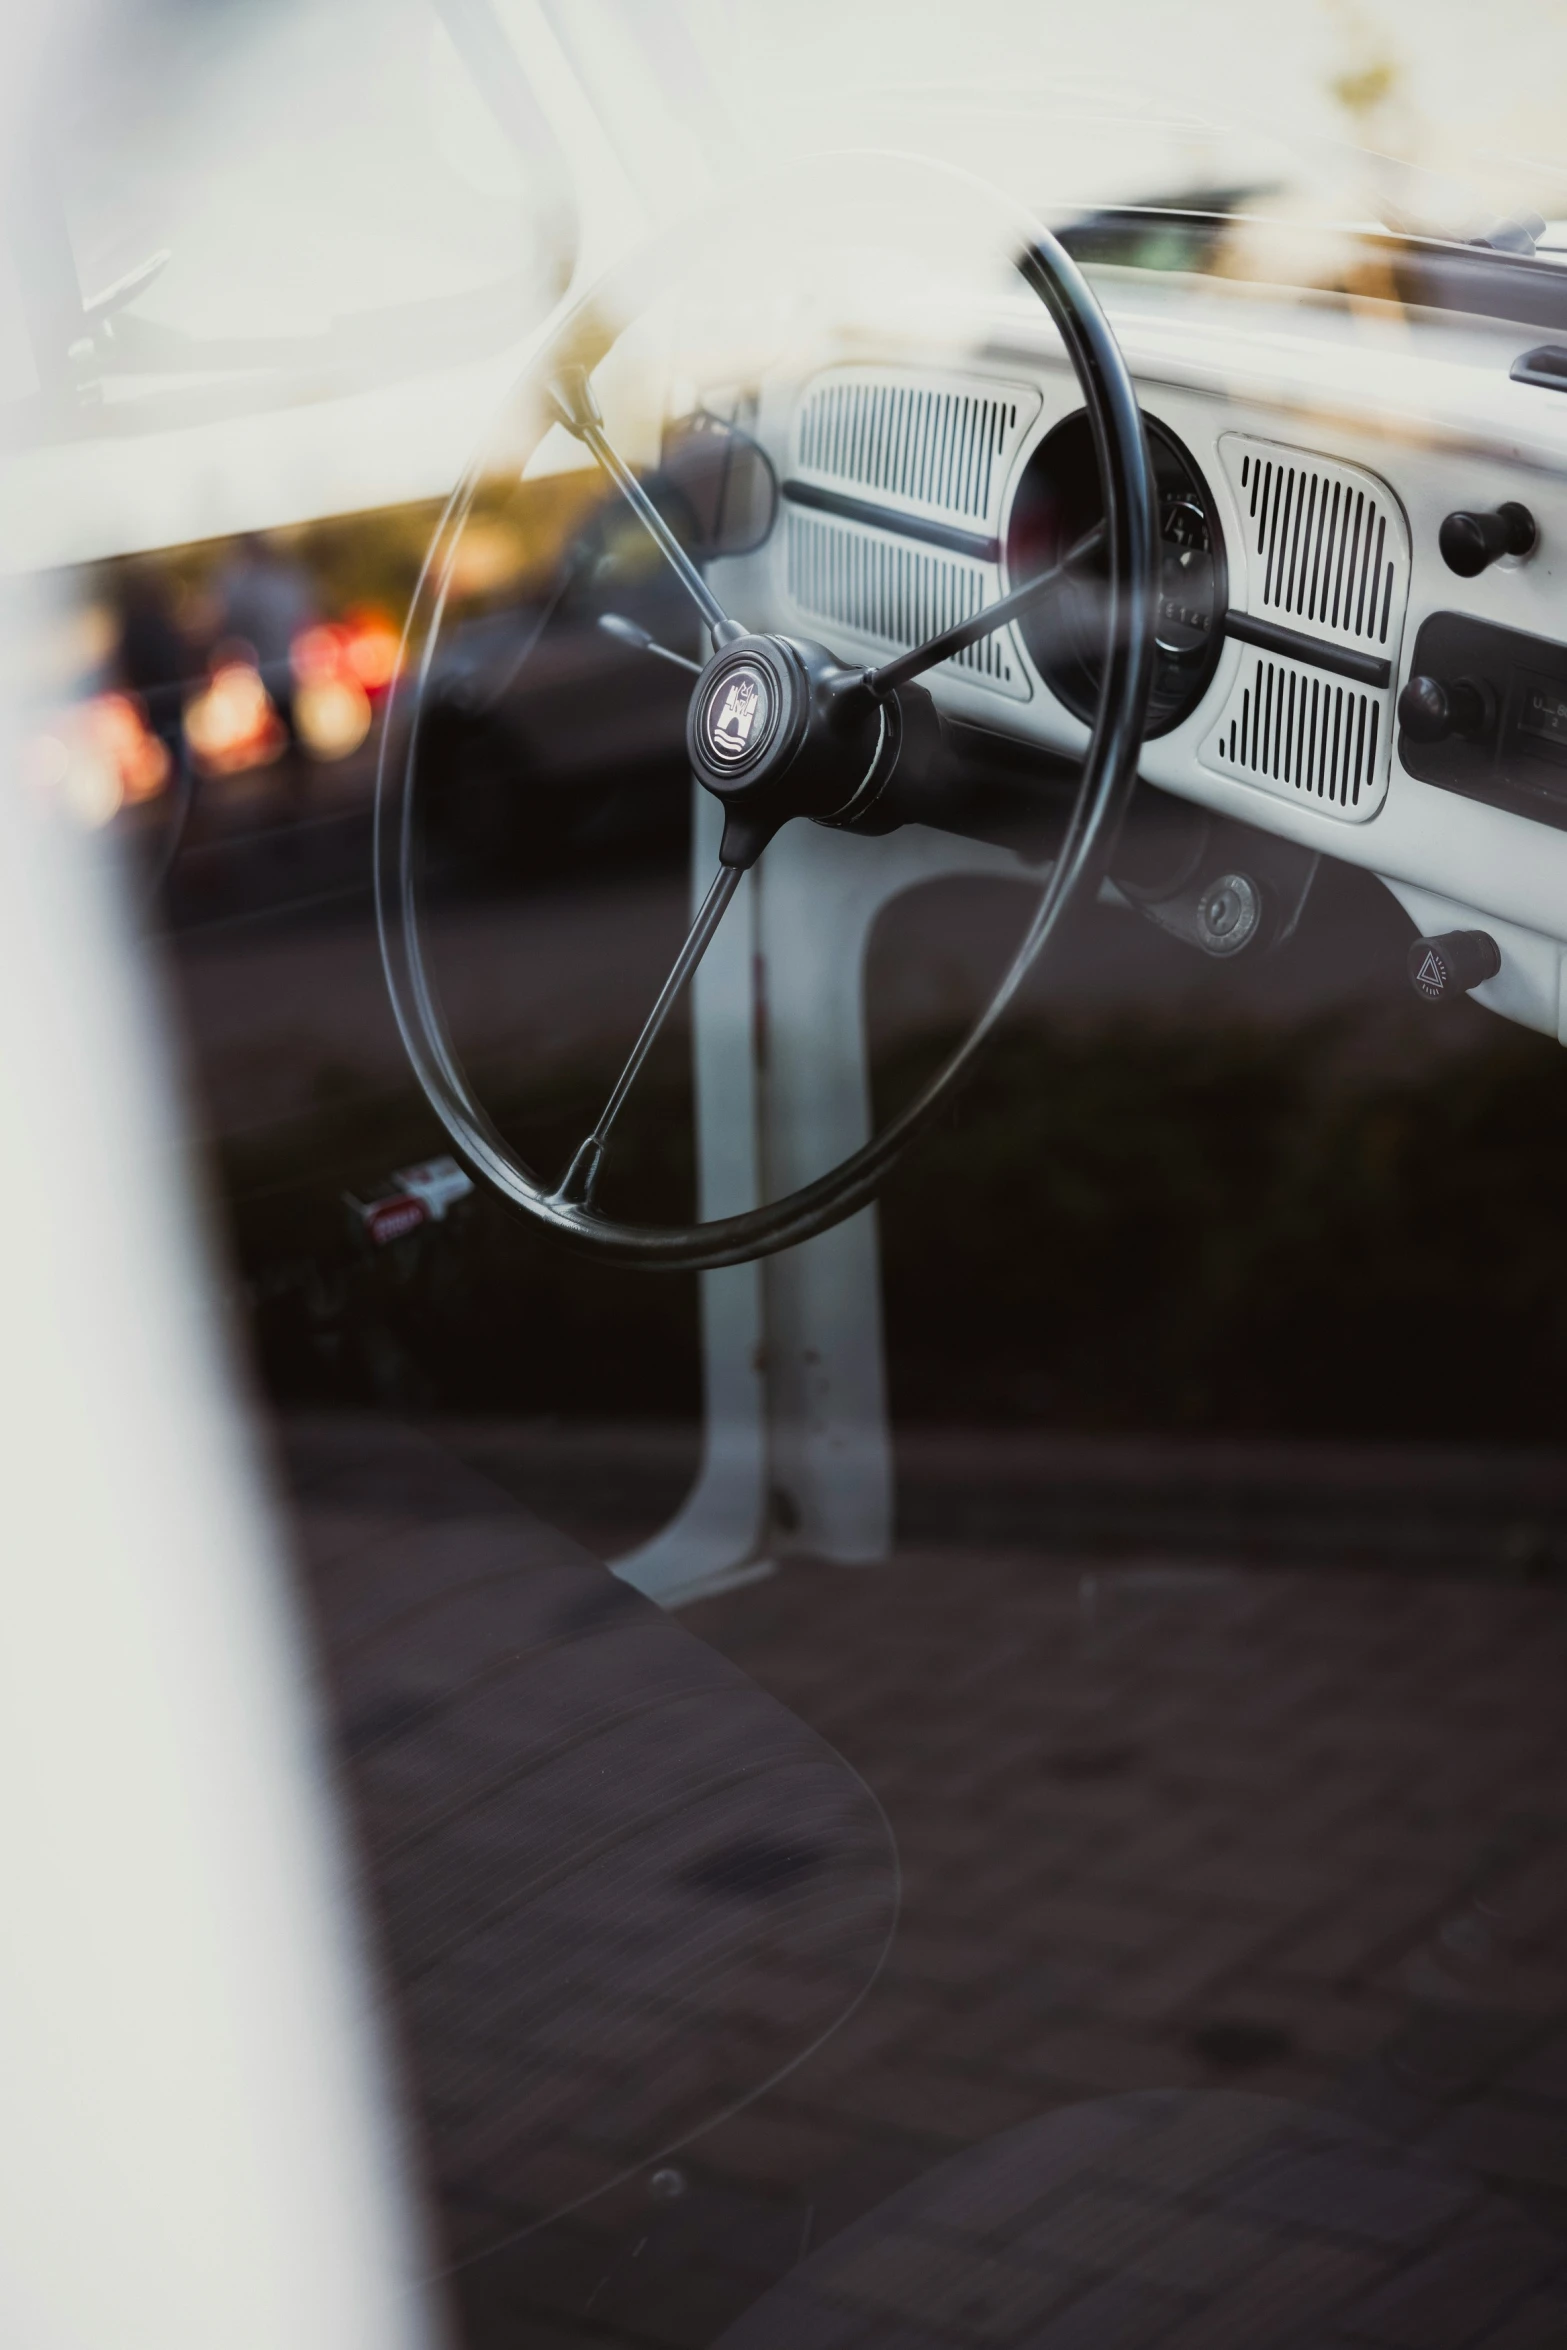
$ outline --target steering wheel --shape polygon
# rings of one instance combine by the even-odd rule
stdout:
[[[608,433],[594,379],[626,328],[701,246],[690,230],[623,265],[564,320],[518,385],[509,413],[528,420],[517,468],[554,424],[591,454],[684,588],[712,643],[691,688],[685,738],[694,780],[722,806],[722,840],[714,879],[604,1109],[563,1173],[553,1183],[526,1165],[486,1117],[460,1065],[437,1002],[424,941],[415,813],[424,709],[459,546],[482,482],[477,459],[451,499],[427,558],[404,638],[410,657],[384,732],[376,809],[376,895],[383,965],[400,1034],[423,1092],[464,1159],[505,1198],[563,1239],[632,1266],[705,1269],[752,1259],[803,1241],[860,1209],[972,1064],[1070,906],[1098,883],[1136,773],[1153,670],[1159,539],[1154,488],[1134,386],[1110,326],[1083,275],[1049,230],[964,174],[889,157],[877,160],[877,201],[885,206],[915,170],[957,211],[981,200],[1001,223],[998,251],[1050,315],[1067,350],[1086,408],[1099,470],[1104,519],[1045,573],[1017,585],[974,615],[876,668],[839,658],[827,643],[745,628],[727,612]],[[1068,821],[1020,945],[980,1016],[935,1073],[882,1130],[812,1183],[739,1214],[683,1225],[640,1224],[604,1216],[593,1201],[616,1119],[669,1013],[710,943],[741,879],[784,825],[799,821],[883,833],[909,816],[936,823],[929,779],[939,726],[920,675],[1008,622],[1090,560],[1102,582],[1105,646],[1097,707]],[[816,195],[832,183],[831,161],[813,167]]]

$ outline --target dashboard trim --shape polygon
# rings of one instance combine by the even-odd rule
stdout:
[[[1222,616],[1225,635],[1255,647],[1297,660],[1383,691],[1393,682],[1391,660],[1332,643],[1232,608]]]
[[[780,495],[786,502],[857,524],[912,539],[970,559],[994,564],[1000,561],[1001,548],[998,538],[791,477],[781,484]]]
[[[1154,789],[1380,876],[1423,928],[1489,927],[1503,945],[1507,968],[1476,1000],[1567,1041],[1567,835],[1530,812],[1469,798],[1424,781],[1400,759],[1393,702],[1423,620],[1453,603],[1453,583],[1436,559],[1440,522],[1451,509],[1523,498],[1538,512],[1542,544],[1527,564],[1501,561],[1462,592],[1471,619],[1557,640],[1567,564],[1567,397],[1510,378],[1509,369],[1542,338],[1525,324],[1444,318],[1369,299],[1285,296],[1265,287],[1108,267],[1093,273],[1136,379],[1140,400],[1194,452],[1246,559],[1230,590],[1240,625],[1222,627],[1219,663],[1202,706],[1169,734],[1147,741],[1140,773]],[[1249,502],[1218,444],[1237,429],[1242,438],[1371,475],[1390,492],[1401,521],[1402,616],[1381,642],[1329,630],[1301,645],[1271,631],[1311,629],[1304,612],[1247,610],[1268,569]],[[1244,771],[1223,752],[1259,660],[1296,673],[1296,713],[1303,683],[1379,699],[1369,799],[1364,763],[1348,804],[1286,776]],[[950,518],[994,530],[1029,450],[1077,404],[1075,386],[1047,329],[1010,314],[982,319],[966,355],[966,388],[1004,378],[1034,421],[1010,443],[1007,488],[983,515]],[[1015,658],[1033,701],[1007,721],[991,700],[996,681],[944,669],[929,681],[943,713],[989,728],[1000,724],[1053,757],[1080,755],[1086,729],[1041,683],[1019,645]],[[866,533],[914,553],[904,517],[890,497]],[[915,371],[906,345],[886,366],[906,379]],[[792,448],[787,411],[778,411],[776,444]],[[1387,659],[1390,674],[1363,672],[1361,662]],[[1309,709],[1304,764],[1312,769]]]

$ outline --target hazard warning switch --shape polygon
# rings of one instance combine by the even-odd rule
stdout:
[[[1484,931],[1464,930],[1414,940],[1408,951],[1408,972],[1416,993],[1433,1002],[1456,997],[1495,976],[1501,968],[1501,953],[1494,939]]]

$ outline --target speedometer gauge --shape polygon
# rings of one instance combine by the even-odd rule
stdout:
[[[1162,557],[1156,632],[1157,656],[1146,730],[1150,736],[1168,732],[1190,714],[1206,691],[1222,644],[1227,578],[1221,527],[1211,492],[1191,455],[1167,428],[1150,418],[1145,428],[1159,495]],[[1048,434],[1028,460],[1014,500],[1006,539],[1009,585],[1016,586],[1057,562],[1103,515],[1098,468],[1086,414],[1079,411]],[[1106,616],[1104,571],[1090,558],[1019,621],[1020,634],[1044,682],[1076,716],[1091,722],[1097,704]]]

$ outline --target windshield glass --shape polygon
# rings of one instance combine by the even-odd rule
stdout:
[[[1088,12],[1049,12],[998,0],[965,9],[959,38],[950,11],[938,5],[902,9],[894,42],[878,9],[808,6],[784,12],[747,0],[708,41],[714,71],[738,28],[765,72],[773,130],[806,147],[913,138],[1004,183],[1054,219],[1070,209],[1122,205],[1261,210],[1272,216],[1374,224],[1417,235],[1471,239],[1514,219],[1567,215],[1567,154],[1560,111],[1567,80],[1567,35],[1555,13],[1518,0],[1481,13],[1469,1],[1325,0],[1272,12],[1264,28],[1245,0],[1216,0],[1194,12],[1120,0]]]
[[[127,0],[62,49],[21,163],[4,503],[19,805],[71,858],[178,1086],[159,1115],[165,1181],[207,1236],[186,1313],[221,1330],[289,1575],[364,1926],[366,2003],[395,2088],[425,2230],[408,2256],[461,2350],[1554,2350],[1567,2341],[1567,761],[1567,15],[1536,0],[1102,0],[1086,11],[1017,0]]]

